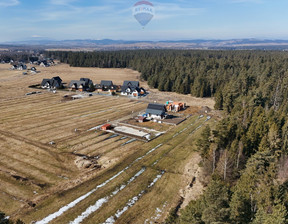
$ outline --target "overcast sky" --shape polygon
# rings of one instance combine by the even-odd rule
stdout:
[[[243,38],[253,38],[288,39],[288,0],[165,0],[150,1],[155,6],[155,16],[143,29],[133,16],[132,11],[133,5],[138,1],[125,0],[15,0],[0,0],[0,42],[39,38],[60,40],[75,39],[107,39],[124,40],[170,40],[193,39],[220,39]]]

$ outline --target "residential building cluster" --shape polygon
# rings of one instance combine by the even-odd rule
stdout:
[[[122,86],[120,85],[114,85],[112,80],[103,80],[98,84],[94,84],[92,80],[88,78],[80,78],[80,80],[71,80],[67,87],[63,86],[62,80],[59,76],[48,79],[44,79],[41,83],[41,88],[46,89],[57,89],[66,88],[70,90],[70,91],[91,92],[97,91],[100,92],[108,92],[112,94],[118,92],[122,95],[137,97],[146,95],[146,90],[142,87],[140,87],[140,85],[139,81],[124,81]]]

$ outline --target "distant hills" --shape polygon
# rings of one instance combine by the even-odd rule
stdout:
[[[206,40],[202,39],[192,40],[181,40],[153,41],[137,41],[115,40],[108,39],[98,40],[83,39],[69,40],[63,40],[59,41],[55,40],[33,39],[35,40],[30,40],[14,42],[10,42],[0,43],[0,47],[18,47],[48,49],[63,49],[67,50],[71,49],[78,50],[114,50],[137,49],[221,49],[233,49],[237,50],[242,49],[249,49],[253,50],[257,49],[262,50],[288,50],[288,40],[280,40],[258,39],[241,39],[219,40]]]

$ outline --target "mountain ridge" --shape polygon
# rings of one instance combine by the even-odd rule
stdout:
[[[225,40],[217,39],[202,39],[180,40],[160,40],[156,41],[151,40],[147,41],[143,40],[121,40],[103,39],[99,40],[87,39],[61,40],[38,39],[19,41],[4,42],[0,43],[1,46],[30,46],[46,48],[88,48],[97,50],[138,49],[167,49],[234,49],[263,49],[288,50],[288,40],[274,39],[265,39],[247,38],[242,39],[229,39]]]

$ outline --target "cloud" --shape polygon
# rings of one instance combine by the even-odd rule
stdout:
[[[74,2],[78,0],[50,0],[50,3],[54,5],[69,5]]]
[[[20,4],[20,1],[18,0],[0,0],[0,8],[1,6],[4,7],[15,6]]]
[[[132,10],[130,9],[126,9],[118,8],[115,6],[110,4],[110,5],[87,6],[78,6],[70,4],[69,3],[75,2],[75,0],[50,0],[52,1],[50,2],[55,1],[53,6],[46,7],[39,10],[37,10],[36,14],[40,16],[38,16],[38,21],[55,21],[59,20],[63,22],[68,21],[77,20],[77,19],[81,20],[85,18],[90,18],[92,17],[100,19],[99,18],[111,17],[111,14],[115,15],[113,16],[124,14],[131,10],[131,14],[132,14]],[[63,7],[57,7],[59,6],[63,6],[63,4],[68,4]]]
[[[259,3],[257,4],[262,3],[263,3],[263,0],[230,0],[231,3]]]
[[[30,37],[35,38],[42,38],[42,36],[40,35],[33,35]]]
[[[156,11],[156,15],[158,19],[161,18],[165,19],[173,17],[181,16],[185,15],[186,16],[193,16],[201,14],[207,10],[204,8],[195,8],[187,6],[182,6],[181,4],[169,3],[160,3],[160,2],[154,4]]]

